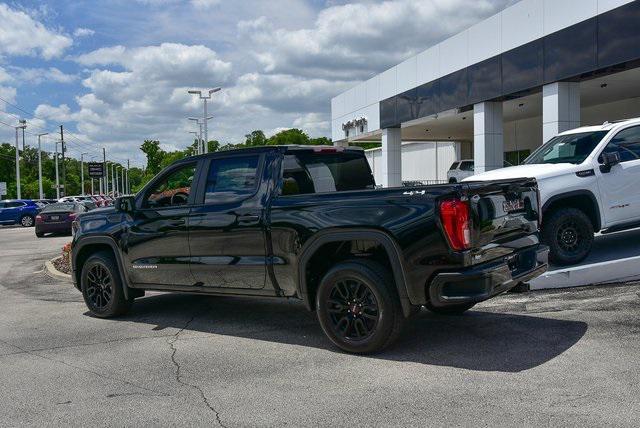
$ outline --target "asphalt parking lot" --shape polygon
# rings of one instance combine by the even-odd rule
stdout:
[[[137,301],[131,314],[115,321],[90,318],[79,294],[71,285],[49,277],[42,269],[44,261],[57,255],[69,237],[35,238],[33,229],[0,228],[0,421],[4,426],[41,425],[155,426],[159,425],[234,426],[451,426],[542,425],[637,426],[640,413],[640,284],[506,295],[480,305],[462,317],[442,317],[423,312],[412,321],[396,345],[383,354],[365,357],[348,355],[335,350],[324,337],[313,315],[296,302],[161,294],[150,295]]]

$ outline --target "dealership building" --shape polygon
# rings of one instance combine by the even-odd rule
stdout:
[[[475,159],[475,172],[499,168],[505,160],[517,164],[539,146],[560,132],[580,126],[640,116],[640,0],[524,0],[436,45],[331,99],[332,139],[338,145],[360,142],[381,142],[381,148],[366,152],[378,184],[397,187],[402,181],[423,180],[444,180],[451,162],[461,159]]]

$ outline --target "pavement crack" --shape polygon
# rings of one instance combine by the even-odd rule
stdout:
[[[138,385],[129,381],[108,376],[98,372],[60,360],[39,354],[40,353],[25,349],[17,345],[14,345],[0,339],[0,343],[2,343],[17,348],[23,353],[52,362],[58,363],[83,372],[92,374],[102,379],[123,383],[123,384],[161,396],[168,396],[168,394]]]
[[[175,378],[178,383],[196,390],[199,394],[202,401],[214,415],[218,425],[224,428],[227,428],[222,422],[219,411],[212,405],[202,388],[197,385],[189,383],[183,380],[181,376],[181,372],[182,368],[176,357],[177,351],[176,342],[183,331],[189,327],[196,317],[194,314],[172,338],[168,343],[172,352],[171,355],[171,360],[175,368]]]

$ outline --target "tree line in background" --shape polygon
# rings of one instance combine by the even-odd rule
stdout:
[[[129,179],[132,192],[136,192],[154,176],[164,168],[173,162],[188,156],[196,155],[197,145],[196,141],[184,150],[166,151],[160,148],[160,142],[156,140],[145,140],[140,149],[147,157],[147,165],[145,169],[135,167],[129,168]],[[248,147],[271,145],[332,145],[331,139],[325,137],[311,138],[303,130],[293,128],[281,131],[270,137],[266,137],[263,131],[255,130],[245,136],[245,142],[237,144],[222,144],[218,141],[214,140],[208,142],[208,151],[213,152]],[[38,178],[38,155],[37,148],[28,146],[20,152],[21,192],[24,199],[39,199]],[[3,199],[16,198],[15,159],[15,146],[3,142],[0,146],[0,182],[7,182],[7,194]],[[66,156],[65,160],[66,178],[66,186],[64,194],[69,195],[89,194],[91,190],[91,181],[85,164],[85,181],[84,192],[81,188],[80,160]],[[55,198],[56,194],[55,185],[55,167],[54,154],[42,151],[43,190],[46,198]],[[59,171],[60,183],[63,184],[62,175],[62,159],[59,158]],[[98,179],[94,179],[94,191],[98,194]],[[360,145],[366,148],[377,146],[371,143],[367,143]]]
[[[38,150],[34,147],[26,146],[24,150],[20,150],[21,197],[25,199],[39,199],[38,172]],[[15,146],[3,142],[0,146],[0,182],[7,182],[7,195],[1,198],[5,199],[17,198],[15,158]],[[85,174],[84,193],[81,189],[81,161],[67,156],[65,160],[66,180],[66,186],[64,194],[69,195],[89,194],[91,190],[91,180],[88,175],[87,166],[85,165]],[[55,154],[43,150],[42,159],[43,191],[46,198],[52,199],[56,197],[55,180]],[[129,171],[129,178],[131,187],[139,187],[142,182],[143,169],[131,167]],[[60,184],[63,184],[62,173],[62,160],[60,156],[58,165]],[[98,194],[98,179],[94,179],[94,190]]]

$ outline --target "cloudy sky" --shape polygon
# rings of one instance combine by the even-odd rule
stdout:
[[[159,139],[167,149],[187,146],[193,125],[184,118],[201,113],[201,102],[186,93],[188,88],[223,86],[211,104],[210,138],[233,143],[242,141],[245,134],[257,128],[271,134],[282,128],[300,127],[312,136],[330,136],[330,99],[337,94],[514,3],[516,0],[413,0],[348,2],[336,0],[43,0],[0,3],[0,121],[11,126],[19,116],[29,119],[27,143],[35,142],[34,133],[54,131],[61,122],[68,131],[69,155],[78,157],[82,151],[96,157],[104,146],[112,159],[130,159],[138,166],[144,161],[138,148],[144,139]],[[14,141],[12,128],[0,124],[0,142]],[[53,150],[52,139],[45,148]]]

